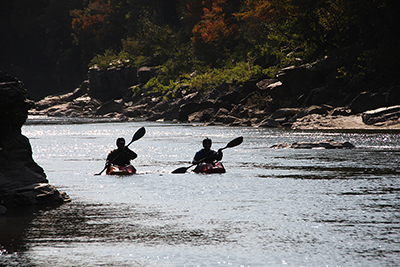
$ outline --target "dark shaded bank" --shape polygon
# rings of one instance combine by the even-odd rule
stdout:
[[[0,72],[0,176],[0,213],[5,213],[8,207],[31,205],[48,205],[63,203],[71,200],[65,192],[59,192],[54,186],[50,185],[43,170],[32,158],[32,149],[28,138],[21,134],[21,128],[27,118],[29,108],[34,104],[26,98],[26,90],[21,82],[16,78],[2,72]]]
[[[216,86],[208,92],[201,92],[187,85],[170,91],[165,94],[143,86],[150,78],[157,75],[153,69],[145,67],[138,70],[128,67],[114,68],[104,71],[92,68],[88,73],[88,80],[72,92],[60,95],[49,96],[37,102],[29,112],[33,115],[45,115],[55,117],[84,117],[111,118],[124,121],[135,120],[167,121],[221,124],[232,126],[274,127],[282,127],[296,129],[400,129],[400,114],[398,106],[400,102],[400,86],[395,84],[379,87],[364,81],[356,85],[352,82],[346,82],[337,78],[338,67],[343,59],[326,57],[311,64],[283,69],[273,78],[261,78],[240,82],[234,81]]]

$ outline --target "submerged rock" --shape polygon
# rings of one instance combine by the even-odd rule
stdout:
[[[297,149],[350,149],[355,148],[355,146],[347,141],[343,142],[336,141],[332,140],[321,140],[323,141],[307,142],[296,142],[291,145],[287,143],[278,143],[272,146],[271,147],[271,148],[284,149],[288,148]]]

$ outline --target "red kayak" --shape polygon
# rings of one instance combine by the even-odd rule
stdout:
[[[214,173],[225,173],[226,171],[222,163],[221,162],[218,162],[214,163],[202,163],[196,166],[196,167],[194,170],[194,172],[199,173],[205,173],[209,174]]]
[[[109,169],[106,172],[106,174],[111,175],[131,175],[136,173],[136,169],[131,165],[122,166],[112,165],[111,165]]]

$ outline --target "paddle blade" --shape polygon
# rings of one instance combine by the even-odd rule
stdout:
[[[104,171],[105,169],[106,171],[107,166],[105,166],[101,172],[94,174],[95,175],[101,175]]]
[[[227,144],[225,148],[229,148],[234,147],[241,144],[243,141],[243,137],[238,137],[234,139]]]
[[[146,131],[144,127],[140,127],[142,128],[138,129],[132,138],[131,143],[141,138],[145,135]]]
[[[185,173],[186,172],[188,168],[191,168],[189,167],[181,167],[175,170],[171,172],[174,173],[179,173],[177,174],[181,173]]]

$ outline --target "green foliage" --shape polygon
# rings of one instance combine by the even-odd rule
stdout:
[[[248,63],[240,62],[229,67],[222,69],[212,69],[202,73],[182,74],[179,79],[176,80],[168,79],[168,75],[161,73],[155,78],[153,78],[144,86],[148,88],[152,88],[154,92],[161,92],[165,94],[183,86],[187,86],[200,92],[203,94],[224,83],[231,84],[234,82],[243,82],[255,77],[262,75],[262,70],[260,66],[254,66]]]
[[[115,51],[111,50],[106,50],[104,54],[100,55],[96,55],[91,61],[89,64],[89,67],[93,67],[95,66],[102,70],[105,70],[111,67],[121,67],[121,66],[130,64],[130,62],[129,55],[124,51],[119,52],[121,53],[116,53]]]

